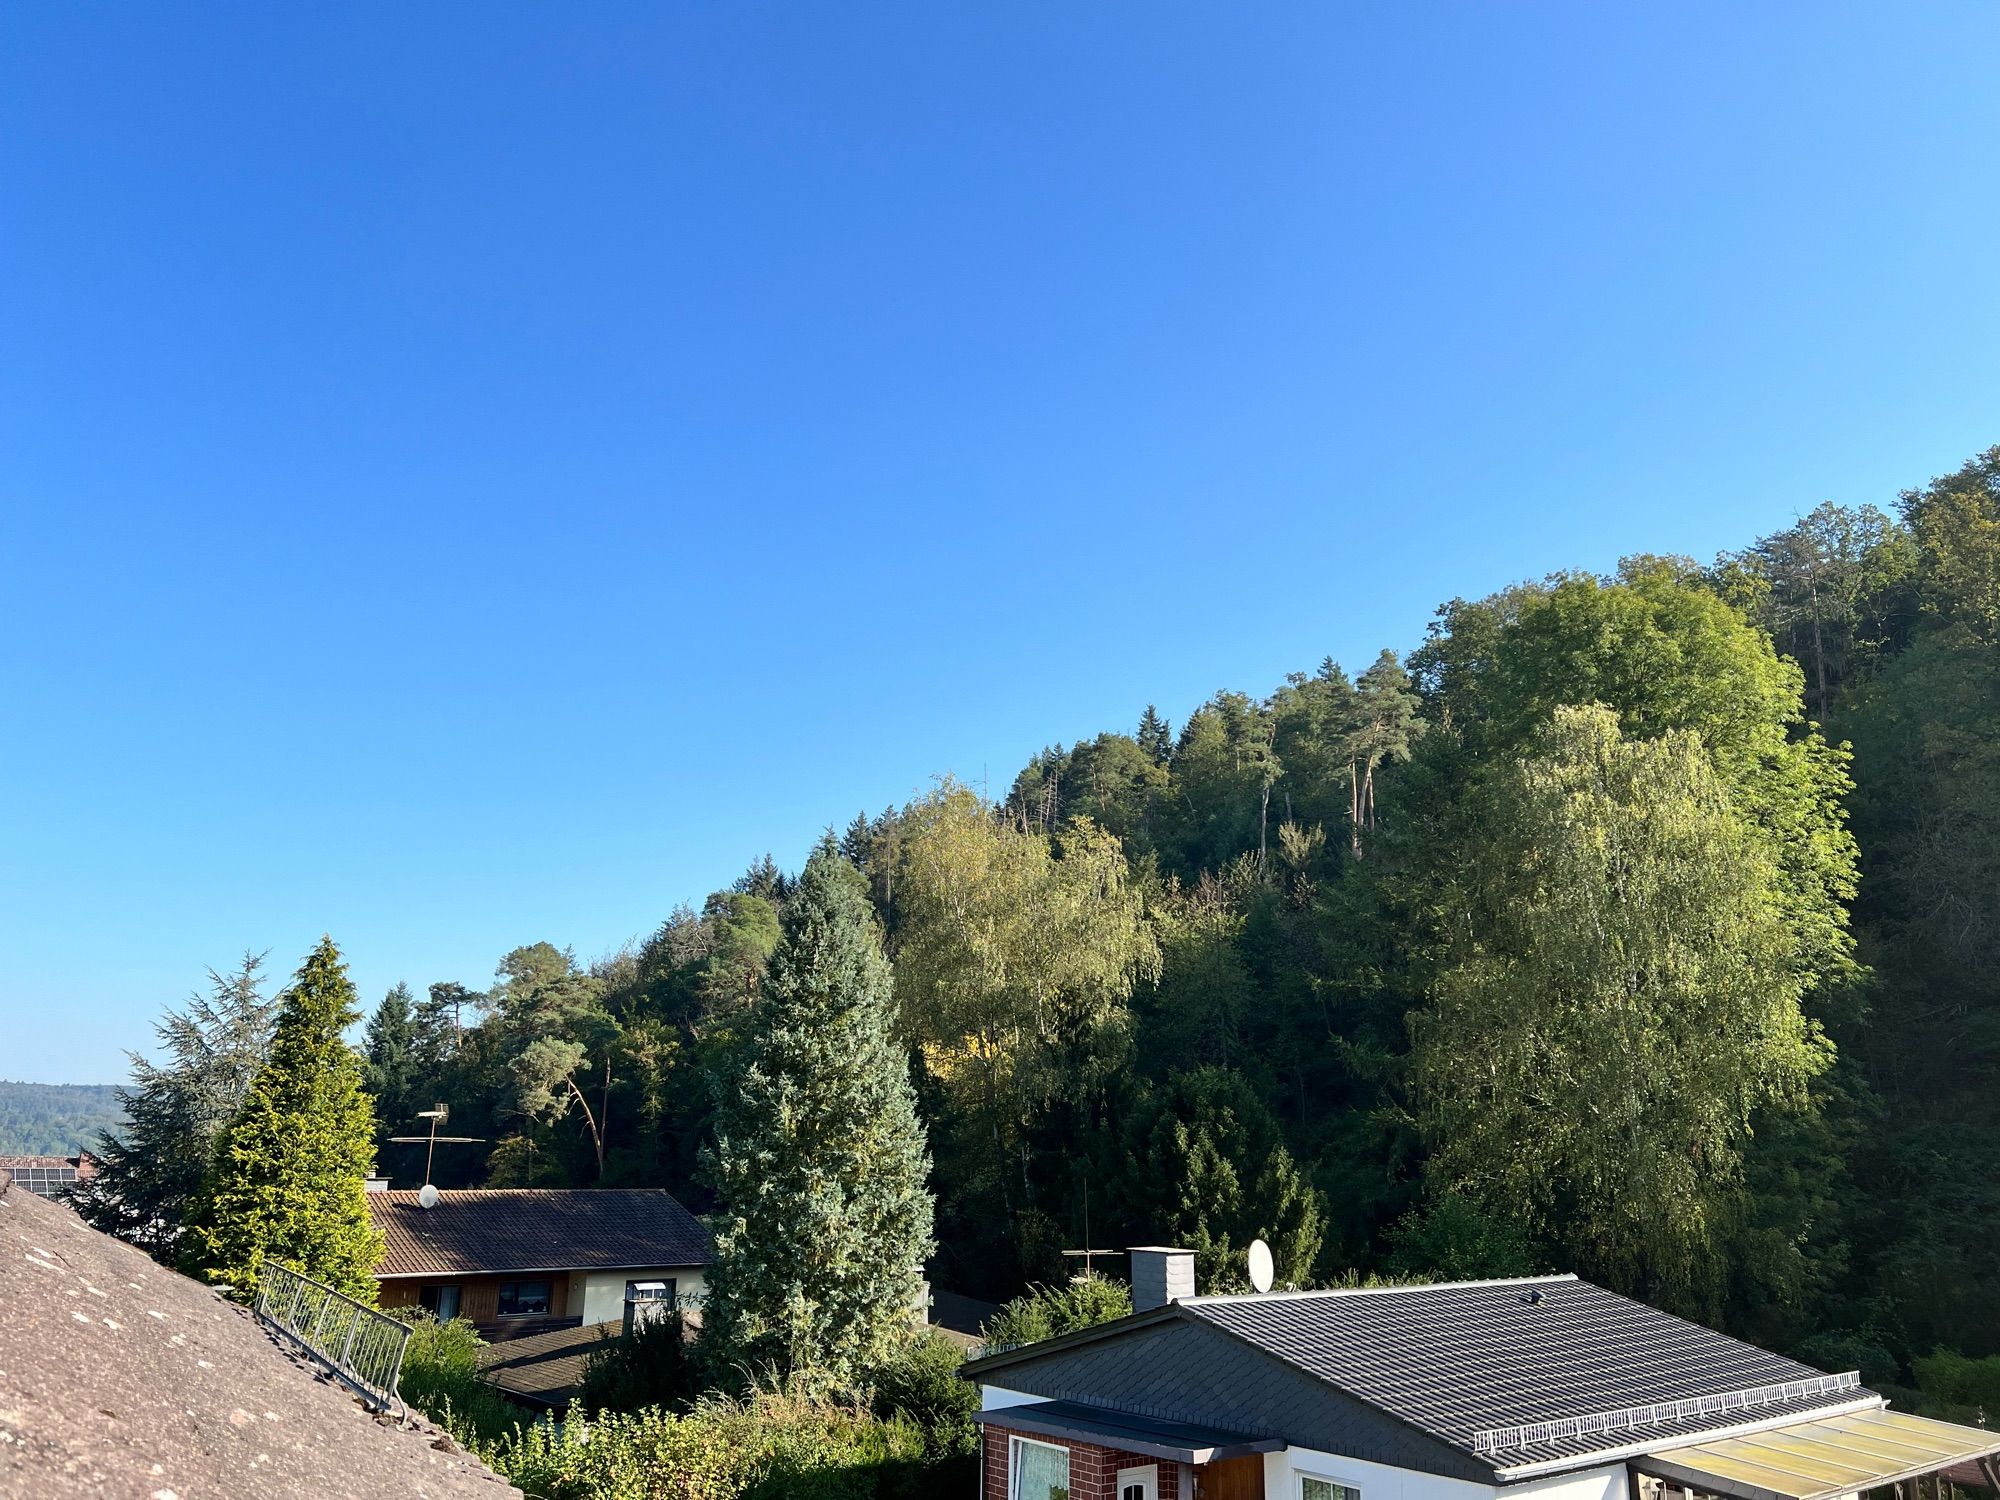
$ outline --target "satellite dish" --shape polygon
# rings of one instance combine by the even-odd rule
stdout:
[[[1273,1284],[1274,1274],[1274,1264],[1271,1250],[1264,1240],[1259,1238],[1253,1240],[1248,1247],[1247,1255],[1249,1279],[1255,1291],[1261,1294],[1269,1292]]]
[[[425,1183],[418,1192],[418,1204],[425,1209],[435,1208],[440,1199],[439,1190],[433,1185],[429,1183]]]

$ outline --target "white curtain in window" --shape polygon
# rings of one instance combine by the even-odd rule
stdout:
[[[1338,1484],[1328,1480],[1308,1476],[1301,1479],[1301,1500],[1361,1500],[1361,1493],[1358,1489]]]
[[[1067,1449],[1018,1441],[1015,1447],[1016,1477],[1014,1500],[1051,1500],[1051,1495],[1066,1500],[1069,1486],[1069,1455]]]

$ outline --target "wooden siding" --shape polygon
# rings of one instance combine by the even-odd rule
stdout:
[[[400,1278],[379,1282],[378,1305],[386,1309],[419,1305],[424,1290],[456,1285],[460,1293],[459,1316],[475,1323],[503,1322],[498,1310],[499,1289],[503,1283],[545,1280],[550,1281],[549,1317],[576,1316],[581,1310],[582,1277],[577,1275],[577,1309],[568,1307],[571,1273],[557,1272],[545,1274],[516,1274],[428,1278]]]

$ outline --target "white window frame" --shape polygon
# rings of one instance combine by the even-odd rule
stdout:
[[[1009,1434],[1008,1500],[1019,1500],[1020,1468],[1018,1456],[1023,1447],[1037,1447],[1059,1452],[1064,1456],[1066,1470],[1070,1467],[1073,1455],[1069,1447],[1063,1444],[1041,1441],[1016,1434]]]
[[[1123,1491],[1127,1484],[1138,1481],[1148,1489],[1152,1500],[1161,1500],[1159,1473],[1159,1464],[1127,1466],[1114,1472],[1113,1500],[1123,1500]]]
[[[1295,1484],[1292,1491],[1296,1500],[1305,1500],[1305,1482],[1309,1480],[1331,1485],[1346,1491],[1357,1500],[1364,1500],[1362,1487],[1347,1478],[1328,1473],[1299,1470],[1295,1472]]]

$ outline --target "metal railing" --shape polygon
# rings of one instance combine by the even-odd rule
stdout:
[[[286,1266],[268,1260],[261,1266],[254,1310],[258,1318],[290,1340],[376,1410],[395,1409],[399,1417],[406,1412],[398,1391],[400,1372],[411,1331],[409,1325],[388,1316]]]
[[[1859,1389],[1858,1372],[1848,1372],[1718,1394],[1625,1408],[1562,1419],[1475,1432],[1472,1451],[1486,1453],[1574,1437],[1622,1431],[1665,1422],[1749,1410],[1759,1406]]]

